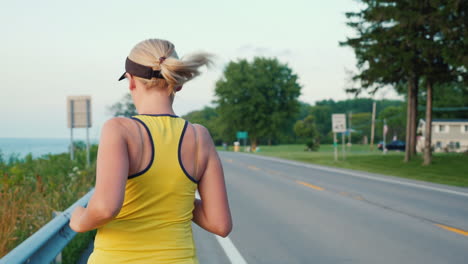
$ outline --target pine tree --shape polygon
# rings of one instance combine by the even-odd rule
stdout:
[[[361,0],[367,7],[359,12],[346,14],[349,20],[348,25],[357,31],[357,37],[348,39],[340,44],[353,47],[358,61],[357,66],[361,72],[353,77],[361,83],[361,87],[349,89],[353,92],[358,93],[369,89],[373,92],[386,85],[392,85],[397,88],[407,82],[407,124],[405,161],[409,161],[415,153],[416,141],[417,98],[420,81],[424,83],[426,87],[427,102],[426,113],[428,137],[426,143],[425,164],[429,164],[431,159],[430,148],[431,143],[430,138],[432,111],[432,90],[435,83],[444,83],[459,80],[466,80],[467,58],[467,8],[466,1],[418,0],[391,0],[387,1],[371,0]],[[455,48],[461,53],[454,52]]]

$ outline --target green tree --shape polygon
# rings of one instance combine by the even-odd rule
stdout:
[[[310,110],[310,114],[314,117],[317,129],[320,135],[320,142],[325,143],[332,143],[333,139],[331,131],[332,126],[331,123],[332,107],[327,105],[315,105],[317,106],[313,106]]]
[[[297,121],[294,126],[294,131],[298,137],[305,139],[307,148],[307,150],[311,151],[315,151],[318,150],[320,142],[320,136],[318,130],[317,130],[315,121],[314,116],[310,115],[305,118],[305,119]]]
[[[432,21],[431,25],[436,27],[438,32],[436,38],[439,41],[443,42],[441,49],[442,55],[445,61],[457,70],[457,74],[462,77],[463,81],[467,86],[468,82],[468,41],[468,1],[454,0],[447,1],[445,0],[430,1],[437,6],[437,12],[435,18],[430,21]]]
[[[371,116],[368,120],[363,119],[361,122],[361,113],[366,113],[364,118],[366,118],[372,110],[373,99],[369,98],[354,98],[351,99],[336,101],[330,99],[318,101],[315,106],[311,107],[309,113],[315,117],[318,129],[320,133],[322,143],[332,143],[331,122],[331,117],[332,113],[343,113],[347,114],[348,118],[347,126],[352,129],[357,131],[352,133],[352,138],[355,140],[361,141],[362,137],[367,134],[370,130]],[[376,109],[376,115],[378,116],[380,112],[387,108],[387,107],[396,106],[400,107],[403,103],[401,100],[387,100],[385,99],[376,101],[377,106]],[[356,115],[356,123],[355,125],[354,118]],[[364,121],[366,128],[364,128]]]
[[[237,131],[248,131],[251,145],[254,150],[260,139],[265,139],[270,142],[275,139],[282,133],[290,128],[294,122],[294,118],[299,110],[299,104],[298,99],[301,87],[297,81],[298,78],[286,64],[282,64],[275,58],[266,58],[256,57],[251,63],[244,59],[234,62],[230,62],[225,69],[223,77],[216,83],[215,93],[217,108],[221,121],[225,126],[230,135],[234,136]]]
[[[353,113],[352,116],[352,128],[354,132],[352,132],[352,137],[354,138],[353,142],[357,137],[358,141],[363,141],[364,136],[365,137],[370,138],[371,130],[372,117],[372,113],[368,112],[365,112],[361,113]]]
[[[424,152],[424,165],[429,165],[432,161],[432,150],[431,146],[432,128],[432,113],[434,89],[439,84],[455,82],[460,78],[466,77],[466,67],[463,71],[451,65],[447,62],[452,60],[452,63],[463,63],[455,58],[444,56],[444,48],[454,44],[453,39],[448,40],[443,31],[447,32],[447,25],[453,30],[451,23],[446,23],[454,17],[465,16],[465,24],[460,27],[457,25],[455,29],[460,34],[466,36],[467,17],[466,14],[468,5],[465,4],[465,10],[460,10],[460,4],[455,1],[448,1],[435,0],[431,1],[424,1],[415,7],[422,21],[423,26],[421,30],[421,36],[414,41],[419,52],[420,50],[420,58],[422,66],[421,74],[426,88],[426,122]],[[459,38],[454,41],[464,43],[463,50],[468,48],[467,42]],[[461,51],[462,54],[467,52]]]
[[[464,1],[450,1],[435,0],[431,1],[425,1],[421,4],[419,9],[424,22],[423,32],[424,36],[417,40],[418,50],[421,50],[421,55],[423,63],[423,75],[426,88],[425,98],[426,100],[426,119],[424,153],[424,165],[429,165],[432,161],[432,150],[431,146],[432,128],[432,114],[434,88],[438,88],[438,84],[445,84],[457,82],[464,79],[465,83],[468,83],[468,75],[467,71],[468,63],[468,44],[466,40],[468,36],[468,4]],[[451,50],[456,47],[461,50],[455,53]]]
[[[228,142],[233,140],[232,138],[228,138],[223,136],[224,135],[222,127],[219,123],[219,116],[215,108],[206,106],[201,110],[196,110],[188,113],[181,117],[192,123],[196,124],[200,124],[204,126],[209,130],[214,141],[216,145],[220,145],[223,142]]]
[[[394,85],[399,91],[403,84],[408,82],[407,97],[407,130],[406,137],[407,145],[405,157],[406,162],[415,154],[415,143],[417,115],[417,98],[420,79],[425,83],[427,99],[426,116],[428,120],[430,138],[430,123],[432,111],[432,93],[433,85],[465,77],[466,82],[467,48],[466,38],[467,24],[466,15],[468,11],[466,1],[451,1],[433,0],[429,1],[409,0],[360,0],[367,6],[359,12],[346,14],[349,20],[348,25],[356,31],[357,37],[348,39],[340,44],[349,46],[354,49],[358,61],[357,65],[361,73],[354,76],[354,80],[360,80],[361,87],[349,89],[357,93],[370,88],[373,92],[377,89],[386,85]],[[428,164],[428,154],[425,153],[425,164]],[[457,47],[456,53],[452,50]],[[431,144],[429,139],[426,144]]]
[[[298,113],[296,117],[296,120],[302,120],[309,115],[311,110],[314,107],[308,103],[300,101],[299,102],[299,109]]]
[[[436,84],[434,89],[433,96],[433,119],[465,119],[468,115],[468,85],[460,82],[454,82],[450,83]],[[426,92],[421,92],[419,101],[420,100],[422,105],[426,105]],[[419,109],[420,111],[424,111],[426,107],[420,106]]]
[[[108,108],[114,117],[115,116],[131,117],[132,116],[137,115],[137,111],[134,104],[130,93],[126,93],[128,94],[125,94],[121,101],[118,102],[114,104]]]
[[[345,13],[349,21],[347,25],[356,30],[357,36],[339,44],[353,47],[357,60],[357,67],[361,71],[352,78],[360,83],[360,87],[348,89],[356,93],[371,89],[371,93],[384,86],[391,85],[402,87],[404,83],[408,83],[407,96],[407,112],[408,116],[407,131],[407,148],[405,160],[409,161],[415,152],[414,144],[416,135],[417,91],[420,76],[417,57],[412,40],[412,35],[418,31],[419,25],[412,23],[410,17],[415,15],[409,7],[411,1],[394,1],[362,0],[366,7],[359,12]],[[401,19],[407,20],[403,23],[399,23]],[[402,13],[401,9],[407,11]]]

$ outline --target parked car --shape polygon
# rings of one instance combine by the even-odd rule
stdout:
[[[377,148],[380,150],[382,150],[383,145],[384,141],[379,141],[377,145]]]
[[[389,150],[399,150],[404,151],[406,146],[405,142],[397,140],[390,142],[389,144],[388,142],[385,146],[386,149]],[[382,141],[378,143],[378,149],[381,150],[383,149],[383,141]]]

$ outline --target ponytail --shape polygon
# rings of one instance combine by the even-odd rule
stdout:
[[[139,78],[148,88],[152,87],[161,88],[168,88],[173,92],[187,82],[200,75],[200,66],[211,66],[213,55],[206,53],[195,53],[188,55],[181,59],[179,59],[175,50],[175,46],[170,42],[166,40],[156,39],[148,39],[139,43],[133,48],[128,57],[133,61],[140,64],[151,67],[155,70],[160,70],[164,79],[158,79],[154,78],[150,80]]]

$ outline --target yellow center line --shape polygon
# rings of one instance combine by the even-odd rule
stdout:
[[[276,171],[266,169],[268,170],[266,171],[272,174],[280,175],[282,174]]]
[[[444,229],[460,234],[466,236],[468,236],[468,231],[463,230],[447,226],[439,224],[434,224],[437,226]]]
[[[356,195],[352,197],[354,198],[354,199],[362,201],[363,200],[365,199],[363,197],[359,195]]]
[[[312,188],[318,190],[323,191],[324,189],[324,188],[317,186],[304,182],[300,181],[296,181],[296,183]]]
[[[254,166],[249,165],[248,168],[254,170],[258,170],[260,169]]]

